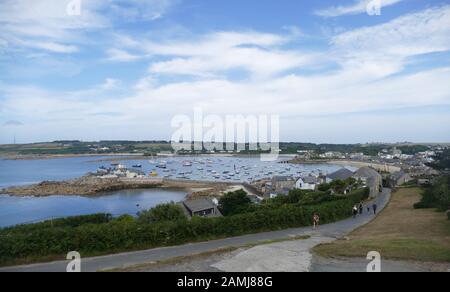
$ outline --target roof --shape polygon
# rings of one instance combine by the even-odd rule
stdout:
[[[316,177],[310,176],[302,178],[301,178],[304,183],[311,184],[318,184],[319,182],[319,181]]]
[[[272,180],[272,181],[279,182],[283,182],[292,181],[293,179],[292,177],[288,176],[274,176]]]
[[[378,172],[371,168],[367,167],[363,167],[359,169],[358,169],[354,175],[356,177],[365,177],[363,178],[377,177],[381,175]]]
[[[345,180],[353,176],[355,173],[346,168],[341,168],[341,169],[335,172],[328,175],[328,179],[329,178],[333,180]]]
[[[212,201],[208,199],[203,198],[203,199],[190,200],[188,201],[183,202],[183,203],[190,211],[194,213],[202,211],[211,209],[215,209],[216,207]]]
[[[407,174],[403,171],[400,171],[393,173],[391,176],[392,179],[397,180],[401,179],[402,177],[406,175]]]

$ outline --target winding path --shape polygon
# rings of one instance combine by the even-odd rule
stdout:
[[[306,240],[287,242],[265,246],[258,246],[247,251],[232,259],[218,263],[213,267],[225,271],[259,272],[270,271],[309,271],[312,257],[309,251],[313,247],[318,244],[335,240],[372,221],[376,217],[366,213],[357,217],[322,226],[318,230],[314,231],[307,227],[247,235],[237,237],[171,247],[158,248],[149,250],[82,259],[81,268],[83,272],[91,272],[132,266],[184,256],[214,251],[220,249],[245,246],[259,242],[276,240],[307,235],[312,237]],[[0,272],[65,272],[68,261],[56,262],[1,268]],[[391,189],[385,189],[376,199],[379,211],[386,207],[391,197]]]

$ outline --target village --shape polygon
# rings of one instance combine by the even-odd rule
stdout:
[[[311,163],[313,155],[311,151],[301,152],[293,159],[281,159],[278,163],[278,167],[270,166],[263,170],[253,171],[250,166],[225,165],[222,159],[214,160],[208,158],[186,159],[180,160],[181,168],[175,168],[176,161],[155,159],[148,162],[155,165],[149,173],[143,172],[141,163],[130,168],[118,163],[113,163],[111,168],[101,167],[94,175],[101,179],[112,179],[117,178],[127,182],[137,182],[146,183],[159,181],[162,185],[169,182],[175,185],[189,181],[210,184],[198,192],[192,192],[185,201],[179,203],[183,208],[187,216],[215,217],[221,215],[218,209],[219,199],[228,191],[240,189],[244,190],[255,204],[259,204],[264,200],[287,195],[293,190],[301,190],[315,192],[327,192],[331,195],[337,194],[344,195],[360,188],[370,188],[370,198],[375,198],[385,187],[394,188],[414,181],[422,185],[428,185],[439,173],[425,164],[432,162],[437,150],[421,152],[411,155],[403,154],[401,150],[394,148],[390,150],[384,149],[376,157],[363,155],[362,153],[352,154],[330,152],[318,155],[318,159],[326,159],[331,164],[343,165],[339,170],[328,173],[320,170],[308,171],[292,171],[291,167],[307,160]],[[218,171],[214,170],[220,165],[223,167],[228,166],[229,170]],[[216,184],[228,185],[226,188],[212,188]]]

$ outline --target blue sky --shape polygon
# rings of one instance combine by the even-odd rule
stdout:
[[[316,1],[282,0],[81,0],[81,15],[69,15],[66,8],[73,0],[0,0],[0,143],[11,143],[16,135],[17,142],[30,142],[69,139],[91,140],[120,139],[148,140],[153,139],[170,139],[174,129],[170,127],[172,118],[178,114],[192,115],[195,107],[201,107],[205,114],[281,115],[281,140],[289,141],[340,143],[415,141],[420,142],[450,142],[450,0],[381,0],[381,15],[371,16],[366,11],[368,0]]]

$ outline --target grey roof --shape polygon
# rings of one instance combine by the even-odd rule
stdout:
[[[311,176],[306,177],[302,178],[302,179],[304,183],[312,184],[316,184],[320,181],[315,177]]]
[[[359,169],[358,169],[354,175],[355,177],[359,177],[368,178],[381,176],[378,172],[371,168],[367,167],[363,167]]]
[[[191,200],[183,202],[183,203],[186,207],[188,209],[193,213],[216,208],[215,204],[210,200],[209,199],[201,198],[203,199],[199,199]]]
[[[272,181],[279,182],[284,182],[291,181],[294,179],[290,176],[274,176],[272,180]]]
[[[341,168],[341,169],[335,172],[328,175],[328,179],[329,178],[333,180],[337,180],[337,179],[341,180],[345,180],[353,176],[355,173],[346,168]]]
[[[392,179],[397,180],[401,179],[402,177],[406,175],[407,174],[403,171],[400,171],[393,173],[391,176]]]

